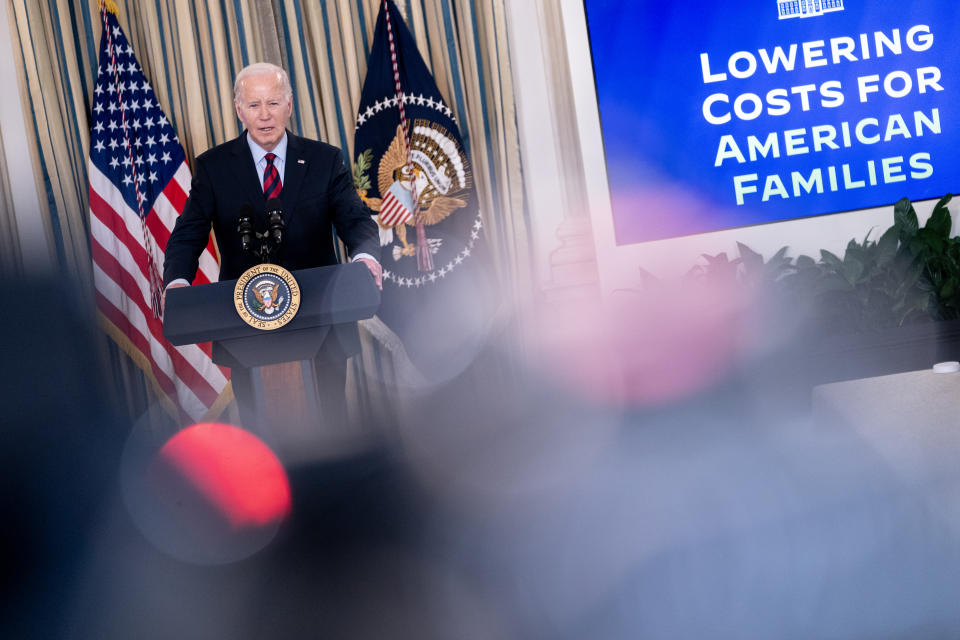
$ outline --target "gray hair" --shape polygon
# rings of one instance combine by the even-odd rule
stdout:
[[[280,85],[283,91],[284,96],[288,98],[292,97],[292,89],[288,74],[282,67],[266,62],[257,62],[249,65],[245,67],[237,74],[234,85],[234,92],[235,102],[239,104],[241,95],[242,83],[244,79],[255,76],[275,74]]]

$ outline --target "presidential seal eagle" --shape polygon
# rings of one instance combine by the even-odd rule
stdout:
[[[416,243],[408,242],[406,226],[414,226],[420,221],[426,228],[439,223],[467,204],[465,199],[457,196],[470,187],[470,177],[467,162],[458,145],[443,127],[425,120],[416,120],[414,124],[409,159],[402,127],[398,125],[393,139],[378,163],[377,184],[381,198],[368,198],[365,189],[358,189],[361,198],[369,208],[378,213],[376,220],[380,229],[381,247],[393,242],[394,232],[402,246],[394,248],[394,260],[416,255]],[[417,216],[410,215],[392,224],[379,215],[384,196],[397,184],[409,193],[416,194]],[[432,252],[436,252],[439,240],[429,239]]]

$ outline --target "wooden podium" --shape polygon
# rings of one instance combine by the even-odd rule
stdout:
[[[318,430],[323,419],[323,407],[318,394],[313,361],[324,350],[342,351],[347,356],[359,349],[356,321],[373,316],[380,304],[380,294],[367,267],[360,262],[301,270],[292,272],[300,290],[300,308],[291,321],[280,328],[269,330],[255,328],[242,321],[233,302],[236,280],[172,289],[167,292],[163,325],[164,336],[176,346],[213,341],[213,360],[216,364],[233,368],[241,367],[250,369],[253,385],[253,398],[246,399],[253,416],[241,416],[247,428],[288,441],[284,434],[307,434]]]

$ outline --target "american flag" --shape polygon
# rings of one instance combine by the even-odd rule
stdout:
[[[164,339],[157,306],[161,283],[163,252],[178,215],[182,212],[190,189],[191,174],[180,142],[157,100],[114,13],[104,8],[100,10],[103,24],[91,120],[89,190],[92,258],[96,304],[107,331],[144,371],[165,405],[182,420],[201,420],[222,408],[228,371],[212,364],[210,343],[176,348]],[[212,239],[201,257],[195,284],[215,282],[219,273]]]

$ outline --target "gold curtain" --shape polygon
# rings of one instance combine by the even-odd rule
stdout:
[[[294,113],[289,126],[299,134],[336,144],[352,156],[353,129],[380,0],[224,0],[202,4],[189,0],[114,0],[121,25],[190,159],[241,132],[232,101],[233,76],[245,65],[257,61],[271,61],[287,68],[294,88]],[[397,0],[397,4],[443,94],[462,127],[504,299],[510,299],[530,282],[528,239],[523,210],[521,170],[503,0]],[[91,97],[96,75],[101,22],[98,0],[1,0],[8,2],[24,110],[33,121],[24,123],[31,141],[30,156],[40,193],[45,224],[60,270],[92,292],[88,226],[87,175]],[[11,208],[0,225],[13,224]]]
[[[0,204],[4,213],[0,216],[0,278],[13,278],[22,275],[22,256],[19,244],[12,189],[8,177],[7,162],[2,141],[2,129],[0,129]]]

